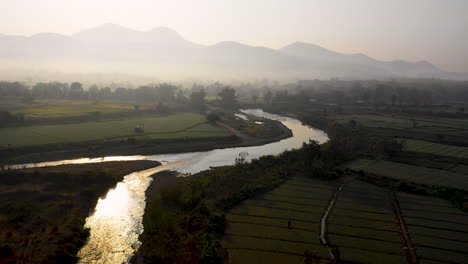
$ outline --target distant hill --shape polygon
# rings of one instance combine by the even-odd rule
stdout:
[[[0,35],[0,59],[16,60],[40,63],[51,61],[61,61],[64,68],[67,62],[73,63],[78,61],[83,65],[108,65],[132,65],[121,69],[126,72],[141,69],[150,70],[156,74],[167,70],[176,75],[196,75],[200,73],[214,77],[220,75],[238,77],[247,76],[251,77],[288,78],[304,79],[336,77],[346,79],[377,79],[397,77],[424,78],[468,79],[466,74],[444,72],[427,61],[411,62],[401,60],[389,61],[380,61],[363,54],[342,54],[310,43],[296,42],[277,50],[264,47],[255,47],[235,42],[222,42],[209,46],[196,44],[186,40],[175,31],[169,28],[161,27],[146,31],[137,31],[114,24],[105,24],[101,26],[81,31],[71,36],[49,33],[37,34],[29,37]]]

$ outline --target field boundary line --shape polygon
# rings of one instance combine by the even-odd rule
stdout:
[[[449,231],[461,233],[466,234],[468,235],[468,232],[464,231],[456,230],[455,229],[443,228],[431,226],[424,225],[411,223],[406,225],[410,226],[414,226],[427,228],[434,229]]]
[[[290,204],[296,205],[300,205],[314,207],[320,207],[320,208],[323,206],[309,204],[303,203],[299,203],[286,201],[273,199],[259,198],[255,199],[256,200],[260,200],[268,202],[278,202]]]
[[[336,213],[337,216],[353,218],[354,219],[361,219],[369,221],[379,222],[390,223],[394,223],[394,221],[388,221],[377,219],[373,219],[358,217],[353,216],[349,215],[342,214],[340,213]]]
[[[449,240],[457,242],[464,243],[468,244],[468,240],[461,240],[452,238],[448,239],[446,237],[442,237],[431,235],[429,235],[413,231],[411,232],[415,234],[419,236],[417,237],[426,237],[439,239],[444,240]]]
[[[288,229],[287,227],[276,225],[268,224],[264,224],[248,222],[243,221],[231,220],[226,220],[227,223],[235,223],[246,224],[262,226],[276,227],[277,228]],[[300,230],[310,232],[316,232],[319,230],[315,230],[304,228],[302,228],[294,227],[295,230]]]
[[[465,223],[456,222],[448,220],[444,220],[429,218],[423,217],[412,215],[407,215],[405,214],[404,218],[418,219],[434,221],[439,222],[447,222],[453,224],[462,225],[466,225],[466,221]],[[468,231],[468,230],[466,231],[467,233]]]
[[[377,241],[391,243],[400,244],[400,242],[391,241],[377,238],[364,237],[356,235],[352,235],[340,233],[331,232],[327,232],[327,234],[331,234],[333,235],[345,237],[356,238],[368,240],[372,240]]]
[[[232,212],[228,214],[244,216],[257,217],[267,218],[274,219],[292,220],[301,222],[310,223],[314,223],[316,224],[320,222],[313,221],[309,221],[301,219],[297,219],[286,217],[277,217],[265,216],[250,214],[246,214],[232,213]]]
[[[466,251],[461,251],[454,249],[443,248],[432,246],[416,243],[414,244],[420,247],[435,249],[444,251],[455,252],[453,253],[467,254]]]
[[[390,230],[375,228],[371,228],[363,226],[359,226],[346,224],[335,223],[331,223],[328,225],[346,226],[344,227],[356,228],[367,229],[369,230],[380,231],[394,233],[399,233],[399,232],[394,230]]]
[[[315,243],[312,241],[307,241],[293,240],[287,239],[275,238],[260,236],[250,235],[246,235],[231,233],[224,233],[224,235],[234,236],[243,237],[255,238],[267,240],[274,240],[279,241],[292,242],[296,243],[305,244],[320,245],[320,243]]]
[[[255,207],[268,208],[278,210],[290,211],[295,212],[311,214],[312,213],[316,213],[316,211],[307,211],[292,209],[288,209],[282,208],[271,206],[267,206],[253,205],[248,203],[244,203],[244,205],[246,205],[250,207]]]
[[[283,196],[287,198],[287,197],[299,199],[308,200],[317,201],[317,199],[311,198],[305,198],[300,196],[286,195],[282,194],[268,193],[267,195]],[[326,199],[322,200],[322,201],[326,201],[324,200]]]
[[[303,254],[289,252],[283,251],[269,250],[263,249],[245,248],[238,248],[232,247],[230,248],[228,247],[225,249],[230,250],[238,250],[255,251],[264,252],[280,254],[288,255],[292,255],[304,257],[306,256]],[[318,259],[327,260],[329,259],[323,258],[322,258],[314,254]]]

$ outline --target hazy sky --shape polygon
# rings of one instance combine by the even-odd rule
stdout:
[[[179,32],[182,36],[191,41],[204,44],[212,44],[225,40],[233,40],[248,44],[278,48],[295,41],[303,41],[313,43],[337,51],[347,53],[364,53],[379,59],[391,60],[399,58],[413,61],[425,59],[446,70],[468,72],[468,0],[263,0],[78,0],[0,0],[0,34],[30,35],[40,32],[54,32],[70,35],[82,29],[94,27],[106,23],[114,23],[138,30],[148,30],[154,27],[167,26]]]

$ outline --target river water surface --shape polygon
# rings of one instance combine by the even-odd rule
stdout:
[[[300,147],[311,139],[323,143],[329,139],[323,131],[304,126],[300,121],[295,119],[267,113],[257,109],[241,110],[247,114],[280,121],[292,131],[292,137],[276,142],[260,146],[230,148],[199,152],[146,156],[126,156],[95,158],[91,159],[87,158],[10,166],[12,168],[53,166],[65,164],[76,164],[112,161],[145,160],[152,160],[162,162],[161,166],[143,171],[132,173],[124,177],[123,181],[118,183],[116,187],[110,190],[105,197],[99,200],[93,212],[86,220],[86,226],[91,228],[90,236],[86,244],[79,252],[80,263],[127,263],[141,244],[138,239],[143,231],[142,221],[145,205],[145,192],[152,180],[151,175],[164,170],[172,170],[182,173],[196,173],[217,166],[230,165],[234,164],[235,158],[242,152],[248,152],[247,161],[265,155],[275,155],[287,150]]]

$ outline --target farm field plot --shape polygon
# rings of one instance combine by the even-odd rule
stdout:
[[[346,164],[345,167],[354,170],[362,170],[366,172],[397,179],[412,182],[438,186],[443,186],[468,190],[468,176],[466,175],[449,171],[429,168],[388,161],[378,160],[358,159]]]
[[[305,263],[305,252],[309,251],[325,263],[331,259],[326,244],[334,249],[334,256],[344,263],[408,263],[407,257],[417,257],[421,263],[465,263],[468,256],[468,215],[452,206],[448,201],[430,197],[399,193],[351,178],[346,177],[339,181],[325,181],[295,178],[269,192],[247,200],[230,211],[226,216],[226,227],[222,244],[230,263]],[[328,207],[332,209],[326,221],[325,233],[326,245],[322,244],[320,239],[322,220]],[[406,252],[405,247],[411,247],[415,250]],[[293,224],[288,229],[288,220]],[[339,186],[343,187],[338,191]]]
[[[421,117],[413,118],[405,116],[375,115],[338,115],[334,118],[339,122],[344,123],[353,120],[366,127],[379,128],[388,128],[435,134],[442,134],[460,136],[468,136],[468,121],[463,119],[437,118],[427,118]]]
[[[97,122],[87,122],[75,124],[55,125],[42,125],[28,126],[13,128],[4,128],[0,129],[0,147],[20,147],[38,145],[71,143],[110,139],[118,137],[136,137],[154,139],[203,138],[212,137],[224,137],[230,135],[228,131],[222,128],[206,124],[200,124],[207,121],[203,115],[188,113],[184,113],[161,117],[124,118]],[[134,128],[137,126],[144,126],[145,133],[141,134],[135,133]]]
[[[228,254],[230,263],[304,263],[304,254],[307,250],[324,261],[331,259],[326,249],[319,240],[321,218],[332,194],[338,186],[338,182],[329,182],[298,178],[289,181],[272,191],[248,200],[233,209],[226,216],[227,223],[222,243],[223,247]],[[288,221],[291,221],[291,228],[288,228]]]
[[[389,191],[360,181],[350,181],[345,184],[339,194],[332,214],[330,218],[327,232],[330,243],[338,247],[340,254],[340,259],[345,262],[360,263],[406,263],[406,257],[405,253],[402,249],[402,244],[398,227],[393,209]]]
[[[401,141],[403,144],[403,151],[415,152],[426,153],[436,155],[452,157],[468,159],[468,147],[461,147],[449,145],[434,143],[425,141],[408,139],[402,139]]]
[[[97,104],[87,101],[56,101],[51,103],[45,102],[41,102],[34,104],[22,104],[18,105],[18,110],[13,112],[17,114],[23,114],[26,120],[36,120],[69,117],[73,117],[89,115],[98,112],[102,114],[111,114],[129,112],[134,111],[134,106],[107,103]]]
[[[402,213],[406,221],[407,227],[410,234],[413,245],[416,249],[416,253],[421,263],[435,261],[442,263],[466,263],[468,256],[468,214],[462,212],[450,205],[448,201],[430,197],[418,196],[409,194],[399,193],[397,195]]]

